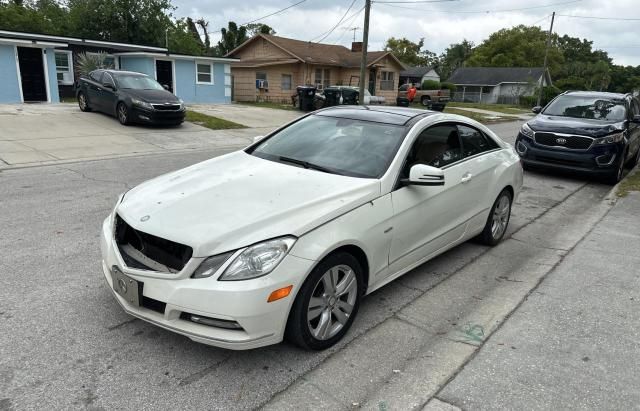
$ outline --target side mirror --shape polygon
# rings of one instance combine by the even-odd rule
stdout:
[[[408,185],[431,186],[445,186],[444,171],[438,168],[422,164],[416,164],[410,168],[409,178],[402,182]]]
[[[263,139],[265,137],[261,135],[259,136],[257,136],[253,137],[253,142],[255,143]]]
[[[634,115],[631,121],[632,123],[636,123],[640,124],[640,115]]]
[[[103,83],[103,87],[111,90],[115,90],[115,88],[113,84],[109,83]]]
[[[540,106],[535,106],[532,108],[532,112],[536,114],[538,114],[542,111],[542,107]]]
[[[169,91],[169,86],[165,84],[162,85],[162,86],[165,90]]]

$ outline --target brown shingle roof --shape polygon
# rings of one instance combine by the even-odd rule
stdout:
[[[252,42],[257,37],[261,37],[281,48],[293,56],[304,62],[314,64],[333,65],[343,67],[360,67],[361,52],[353,52],[348,48],[343,46],[309,42],[264,34],[259,34],[226,55],[231,57],[236,51]],[[382,51],[371,51],[367,53],[367,65],[371,64],[388,54],[393,56],[390,52]]]

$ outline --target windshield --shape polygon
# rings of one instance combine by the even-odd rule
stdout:
[[[405,127],[364,121],[316,115],[311,115],[293,124],[274,135],[251,151],[253,155],[270,160],[348,176],[368,178],[377,178],[383,175],[394,157],[404,137]]]
[[[543,112],[543,114],[553,116],[559,116],[617,122],[625,120],[626,113],[624,100],[618,99],[610,99],[593,97],[573,96],[568,95],[561,96],[554,100],[550,104]]]
[[[118,87],[124,89],[151,90],[164,90],[164,88],[156,81],[149,77],[141,75],[129,74],[118,74],[114,76],[118,84]]]

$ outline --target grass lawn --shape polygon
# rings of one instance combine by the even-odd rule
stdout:
[[[640,191],[640,172],[637,168],[633,171],[622,181],[618,187],[617,194],[618,197],[626,197],[630,191]]]
[[[255,107],[262,107],[275,109],[288,110],[294,110],[292,111],[299,110],[291,104],[286,104],[271,102],[242,102],[240,103],[235,103],[233,104],[241,105],[245,105]]]
[[[447,106],[449,107],[453,107],[472,108],[498,112],[506,114],[528,114],[532,111],[517,106],[505,104],[494,104],[472,103],[449,102]]]
[[[65,103],[77,103],[77,101],[76,97],[61,97],[60,100],[60,102]]]
[[[246,128],[246,126],[230,121],[211,116],[197,112],[187,110],[185,120],[214,130],[229,129],[235,129]]]
[[[484,124],[490,124],[500,122],[508,121],[512,121],[515,119],[512,117],[487,117],[486,115],[469,111],[457,109],[454,107],[450,107],[447,105],[444,111],[445,113],[461,115],[472,119]]]

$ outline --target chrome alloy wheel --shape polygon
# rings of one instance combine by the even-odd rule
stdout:
[[[126,124],[128,119],[128,114],[127,107],[123,104],[122,103],[118,105],[118,118],[119,120],[122,124]]]
[[[87,107],[87,104],[85,95],[82,93],[80,93],[78,97],[78,102],[80,107],[82,111],[85,111]]]
[[[318,340],[326,340],[336,335],[347,323],[357,300],[358,286],[355,271],[347,265],[339,265],[333,267],[325,272],[315,286],[307,308],[307,321],[310,333]]]
[[[508,194],[503,194],[497,204],[494,210],[492,219],[491,232],[494,239],[499,239],[504,233],[507,227],[510,215],[510,200]]]

